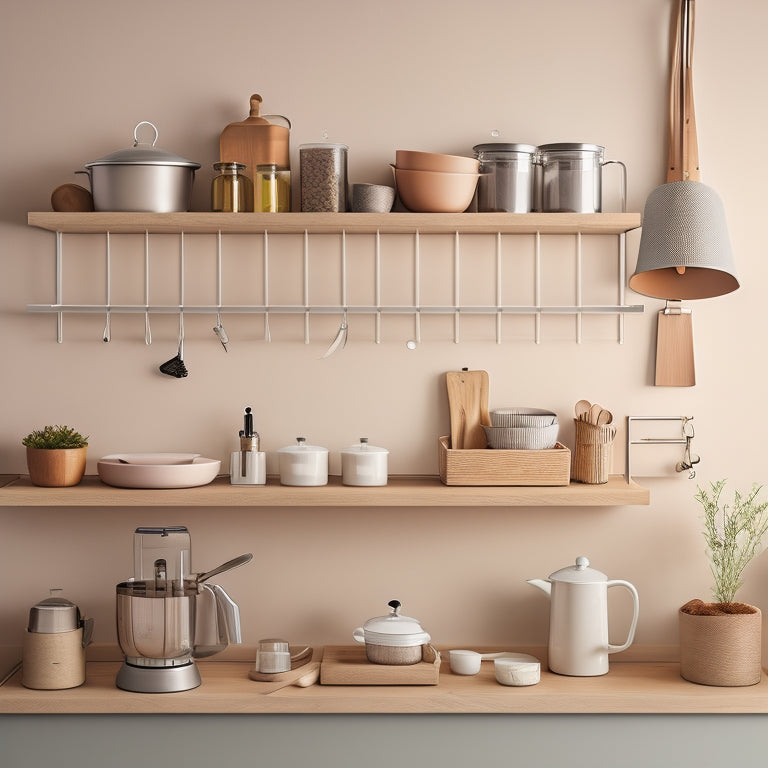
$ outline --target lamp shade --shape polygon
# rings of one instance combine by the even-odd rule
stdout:
[[[629,286],[638,293],[657,298],[672,300],[700,299],[723,295],[736,290],[739,286],[735,271],[723,204],[716,191],[701,182],[685,180],[666,183],[652,191],[646,202],[643,218],[641,239],[636,269],[629,281]]]

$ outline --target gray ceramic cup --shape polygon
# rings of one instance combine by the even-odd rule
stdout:
[[[388,186],[366,183],[355,183],[352,187],[352,212],[362,212],[385,213],[390,211],[394,202],[395,192],[394,188]]]

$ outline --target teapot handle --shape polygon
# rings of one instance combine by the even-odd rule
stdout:
[[[621,645],[614,645],[608,644],[607,649],[608,653],[615,653],[627,649],[633,641],[639,614],[639,597],[636,588],[629,582],[622,580],[610,580],[606,583],[608,588],[615,586],[621,586],[629,590],[633,598],[633,616],[627,639],[625,643]]]

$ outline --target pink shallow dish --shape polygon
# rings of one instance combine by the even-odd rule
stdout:
[[[479,172],[479,160],[468,157],[408,150],[396,150],[396,157],[395,166],[400,169],[444,172],[455,173],[470,173],[475,174]]]
[[[213,481],[219,472],[221,461],[198,456],[188,463],[178,464],[147,464],[125,463],[122,456],[113,455],[100,458],[97,463],[97,469],[100,479],[105,483],[112,486],[126,488],[155,489],[187,488],[205,485]]]

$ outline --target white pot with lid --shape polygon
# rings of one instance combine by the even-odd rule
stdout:
[[[385,448],[369,445],[368,438],[362,437],[357,445],[350,446],[341,450],[342,484],[350,486],[383,486],[387,484],[389,451]]]
[[[322,486],[328,483],[328,449],[320,446],[307,445],[305,437],[296,437],[296,445],[282,448],[278,450],[279,469],[280,481],[282,485],[293,486]]]
[[[391,609],[390,614],[370,619],[353,631],[353,639],[360,644],[365,644],[367,657],[370,662],[389,665],[410,665],[422,661],[422,646],[430,643],[430,635],[424,631],[417,619],[398,614],[402,603],[393,599],[388,604]]]

